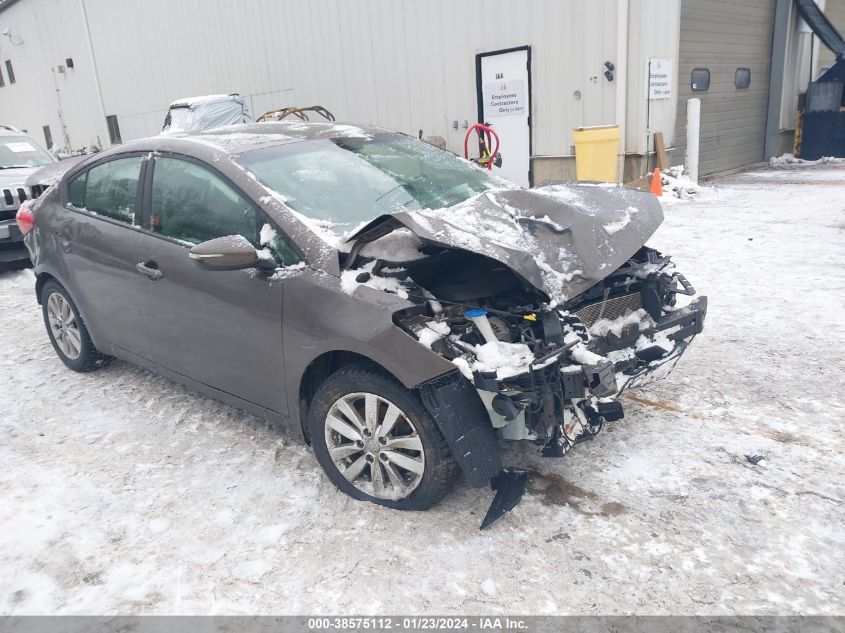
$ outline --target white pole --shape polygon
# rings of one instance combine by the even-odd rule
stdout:
[[[627,72],[626,63],[628,55],[628,28],[629,20],[628,16],[629,8],[628,0],[619,0],[617,14],[617,44],[615,64],[616,98],[615,102],[616,112],[616,119],[619,123],[620,131],[620,139],[616,154],[622,159],[617,161],[617,182],[624,182],[625,157],[627,150],[626,144],[627,84]]]
[[[51,66],[51,70],[56,94],[58,115],[65,145],[64,149],[68,152],[72,151],[68,132],[63,113],[59,88],[56,77],[56,69]]]
[[[686,138],[685,161],[685,167],[689,177],[696,185],[698,181],[699,161],[699,141],[700,119],[700,98],[690,98],[687,103]]]
[[[99,107],[101,128],[105,133],[104,139],[110,139],[103,96],[101,86],[100,80],[88,18],[85,0],[80,0],[80,5],[90,61],[92,65],[92,72],[94,80],[94,85],[97,97],[97,103]],[[100,142],[100,150],[105,149],[102,145]]]

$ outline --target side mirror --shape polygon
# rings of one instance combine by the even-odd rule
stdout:
[[[259,262],[259,257],[257,251],[247,239],[240,235],[229,235],[203,242],[189,249],[189,257],[197,261],[204,267],[211,270],[238,270],[256,266]]]

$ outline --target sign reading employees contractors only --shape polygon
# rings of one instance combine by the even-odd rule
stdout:
[[[489,117],[523,115],[526,113],[525,80],[503,81],[484,85],[483,94],[485,102],[484,112],[485,118]]]
[[[669,58],[651,58],[646,61],[646,98],[651,100],[658,99],[669,99],[672,94],[672,76],[673,60]]]

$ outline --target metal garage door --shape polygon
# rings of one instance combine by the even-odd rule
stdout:
[[[678,112],[676,122],[675,149],[671,156],[674,164],[683,163],[686,125],[686,100],[693,96],[701,99],[701,116],[699,173],[703,175],[731,169],[763,160],[764,152],[775,0],[683,0],[682,7],[678,78]],[[710,87],[704,91],[692,91],[691,80],[693,69],[709,69]],[[744,89],[735,87],[736,73],[739,68],[750,68],[750,85]]]

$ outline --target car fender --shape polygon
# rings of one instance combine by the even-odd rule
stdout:
[[[410,302],[395,295],[361,285],[350,293],[342,291],[340,278],[307,269],[304,273],[285,281],[282,326],[286,388],[290,404],[297,403],[301,379],[313,361],[328,352],[350,352],[366,358],[382,367],[406,387],[412,389],[424,382],[454,370],[454,365],[424,346],[414,337],[397,326],[392,319],[394,312],[413,306]]]

